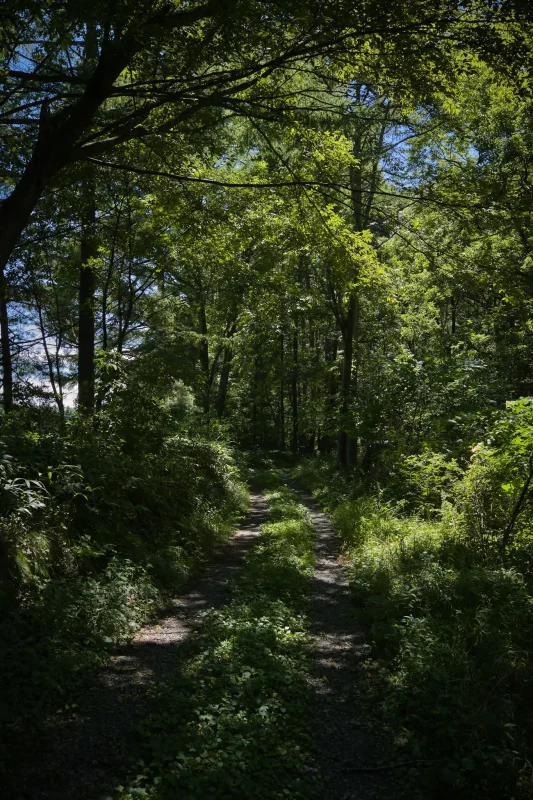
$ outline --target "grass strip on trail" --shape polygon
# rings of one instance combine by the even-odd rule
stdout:
[[[308,797],[312,789],[305,766],[309,744],[306,711],[309,694],[309,637],[305,615],[313,569],[313,527],[306,509],[298,503],[295,493],[269,472],[262,483],[268,483],[269,517],[240,577],[234,582],[231,602],[221,610],[209,610],[202,615],[198,632],[182,657],[172,678],[162,686],[159,708],[143,727],[143,760],[136,764],[137,773],[127,787],[117,787],[118,795],[127,798],[207,798],[252,797],[259,798]]]

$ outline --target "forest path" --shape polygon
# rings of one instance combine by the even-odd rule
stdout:
[[[379,800],[386,800],[400,797],[402,789],[388,770],[366,771],[365,767],[380,763],[390,750],[390,743],[386,742],[371,729],[363,702],[363,683],[365,679],[362,668],[362,661],[370,650],[356,616],[350,593],[347,567],[342,564],[339,538],[327,515],[321,511],[310,496],[289,482],[298,493],[300,502],[307,507],[316,533],[315,546],[316,560],[311,602],[309,612],[313,642],[314,658],[311,682],[315,691],[312,715],[315,724],[313,731],[318,758],[312,767],[319,777],[320,795],[326,800]]]
[[[78,706],[54,717],[46,731],[46,739],[28,743],[28,752],[23,775],[8,796],[12,800],[90,800],[111,794],[120,779],[136,736],[136,727],[149,712],[156,684],[165,679],[175,668],[181,645],[189,638],[199,613],[209,608],[219,608],[229,600],[229,584],[243,565],[247,553],[255,542],[261,524],[266,520],[267,507],[264,495],[252,491],[248,515],[229,543],[220,548],[209,565],[191,579],[184,591],[155,622],[142,628],[130,644],[119,648],[98,672],[94,684],[78,702]]]

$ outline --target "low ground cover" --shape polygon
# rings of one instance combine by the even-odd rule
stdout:
[[[309,650],[306,610],[313,566],[312,527],[306,508],[299,504],[295,493],[270,473],[259,477],[266,489],[270,515],[240,577],[234,583],[231,602],[220,610],[209,610],[202,615],[197,632],[171,679],[160,687],[160,708],[143,726],[142,760],[136,763],[137,774],[126,787],[118,788],[118,797],[174,798],[178,796],[193,798],[257,797],[261,798],[308,797],[312,789],[306,768],[309,746],[307,717]]]
[[[180,590],[186,580],[219,542],[227,540],[246,504],[246,491],[231,450],[224,443],[212,442],[188,430],[188,422],[173,418],[160,403],[145,399],[143,409],[112,409],[95,423],[78,419],[61,426],[53,416],[42,413],[15,414],[4,424],[0,446],[0,517],[0,774],[9,782],[18,771],[23,773],[31,742],[41,733],[45,734],[49,716],[72,705],[98,663],[117,645],[131,638],[147,618]]]
[[[334,467],[310,460],[295,471],[298,477],[330,511],[341,537],[349,564],[354,602],[367,629],[373,652],[366,665],[367,684],[373,694],[380,724],[393,729],[399,749],[398,760],[413,762],[420,769],[409,784],[409,797],[527,798],[532,796],[532,725],[529,710],[533,692],[532,646],[533,638],[533,602],[525,544],[518,547],[503,560],[481,549],[449,510],[430,519],[405,513],[404,506],[376,495],[361,494],[349,478],[333,480]]]

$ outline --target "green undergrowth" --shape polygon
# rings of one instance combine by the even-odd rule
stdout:
[[[380,495],[361,495],[346,476],[335,480],[331,466],[309,461],[296,470],[297,476],[328,509],[342,538],[349,564],[353,597],[372,644],[371,658],[366,663],[367,684],[380,724],[393,730],[399,750],[398,759],[423,762],[405,792],[411,798],[533,798],[533,723],[530,711],[533,695],[533,602],[530,564],[523,550],[510,555],[506,562],[477,548],[451,507],[447,503],[432,521],[405,514],[401,503],[384,502]]]
[[[243,571],[233,584],[231,602],[221,609],[203,613],[184,662],[162,688],[158,710],[143,726],[143,758],[137,765],[138,775],[117,795],[127,798],[230,798],[255,797],[259,798],[308,797],[310,792],[305,763],[308,746],[308,724],[306,712],[309,689],[307,683],[309,638],[305,614],[313,565],[312,526],[307,512],[291,489],[282,485],[280,479],[267,473],[255,477],[266,489],[269,508],[268,522],[261,527],[260,537],[248,557]]]
[[[97,666],[115,646],[129,640],[154,611],[164,606],[219,543],[229,539],[247,502],[247,492],[230,447],[189,433],[183,423],[175,422],[158,404],[145,402],[142,410],[131,409],[130,415],[102,415],[93,421],[77,419],[63,426],[41,414],[13,415],[0,433],[0,783],[24,781],[25,763],[45,733],[51,714],[61,712],[75,702]]]

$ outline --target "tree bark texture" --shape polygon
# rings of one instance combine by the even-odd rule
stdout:
[[[95,395],[95,290],[96,283],[95,262],[98,254],[96,232],[96,205],[94,176],[88,173],[82,184],[82,233],[80,251],[81,260],[79,282],[78,371],[78,407],[83,413],[90,414],[94,411]]]
[[[341,466],[347,466],[349,462],[348,450],[349,430],[351,426],[350,411],[350,397],[352,378],[353,344],[356,320],[357,300],[356,293],[352,293],[349,298],[348,307],[343,333],[343,344],[344,348],[339,409],[339,430],[337,446],[337,463]]]

